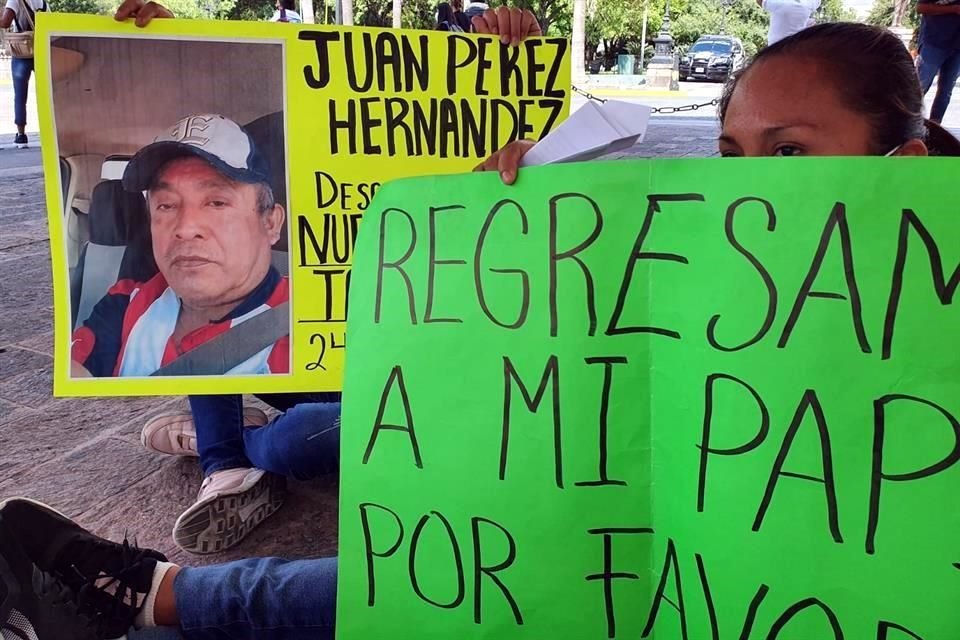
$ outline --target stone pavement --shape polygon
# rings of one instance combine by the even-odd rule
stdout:
[[[153,414],[186,408],[183,398],[61,399],[52,398],[52,294],[47,226],[42,177],[38,151],[0,151],[0,393],[0,498],[23,494],[49,503],[98,533],[118,540],[127,534],[143,545],[162,550],[177,562],[206,563],[254,555],[316,556],[336,553],[337,485],[335,479],[290,485],[291,494],[284,508],[234,550],[214,556],[193,557],[176,550],[169,533],[178,514],[192,502],[201,481],[196,461],[159,458],[142,449],[138,439],[141,426]],[[715,153],[716,126],[712,120],[662,120],[652,126],[647,141],[620,156],[705,156]],[[9,169],[11,159],[26,158],[30,166]]]

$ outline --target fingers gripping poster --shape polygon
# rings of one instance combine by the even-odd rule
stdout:
[[[960,346],[957,342],[960,226],[955,210],[956,160],[778,159],[622,161],[521,170],[517,186],[505,189],[494,175],[405,180],[388,185],[368,212],[355,269],[342,437],[338,632],[341,640],[386,637],[398,628],[416,629],[417,638],[735,640],[954,640],[960,636],[960,509]]]
[[[367,209],[382,184],[397,177],[464,172],[513,139],[541,137],[565,119],[569,106],[569,53],[566,39],[537,39],[512,49],[491,38],[425,31],[323,27],[305,25],[157,20],[146,30],[106,18],[45,14],[38,20],[37,50],[38,90],[55,285],[56,395],[117,395],[340,390],[347,337],[345,326],[355,244]]]

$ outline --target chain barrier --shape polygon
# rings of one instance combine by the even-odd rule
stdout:
[[[664,115],[692,111],[696,111],[702,108],[715,107],[719,104],[719,99],[715,98],[708,102],[674,107],[668,106],[652,108],[651,113]],[[596,96],[589,92],[581,89],[573,85],[572,89],[574,92],[590,100],[602,103],[604,103],[608,100]]]

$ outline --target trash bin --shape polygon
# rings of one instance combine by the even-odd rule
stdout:
[[[618,74],[623,75],[635,75],[636,56],[629,54],[620,54],[617,59],[618,63]]]

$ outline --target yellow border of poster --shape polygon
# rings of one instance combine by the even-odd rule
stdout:
[[[536,39],[515,50],[489,38],[433,32],[262,23],[156,20],[146,30],[108,18],[55,14],[41,15],[37,32],[38,97],[51,245],[55,307],[55,350],[54,393],[58,396],[162,395],[340,390],[342,378],[344,330],[351,248],[361,215],[379,184],[400,177],[463,172],[513,138],[539,138],[564,120],[569,110],[569,53],[564,39]],[[281,43],[284,48],[283,69],[288,238],[291,314],[289,372],[264,375],[184,375],[173,377],[71,377],[72,318],[58,139],[56,93],[51,65],[51,38],[68,37],[150,40],[235,44]],[[160,86],[165,91],[189,84],[191,74],[184,72],[171,79],[134,77],[126,90],[132,95]],[[352,189],[353,200],[345,196],[345,184]],[[124,354],[122,346],[117,358],[117,371]],[[179,117],[191,113],[185,104]],[[150,140],[136,140],[139,149]]]

